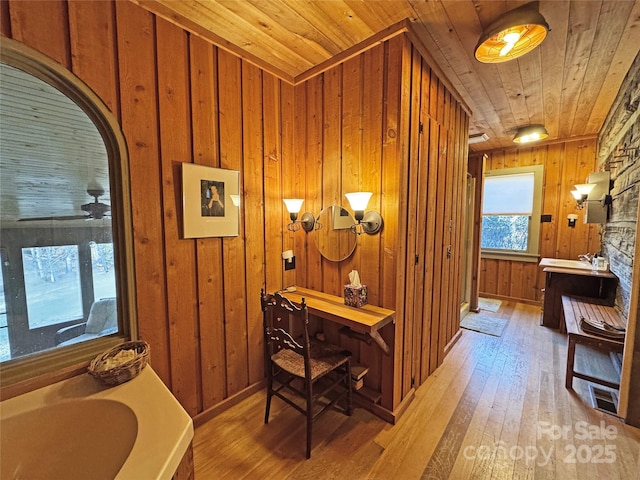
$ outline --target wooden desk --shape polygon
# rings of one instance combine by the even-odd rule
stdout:
[[[395,311],[368,304],[362,307],[357,308],[345,305],[342,297],[337,296],[297,286],[295,292],[281,292],[283,296],[296,303],[300,303],[304,297],[310,314],[345,326],[352,330],[369,336],[386,354],[390,354],[390,349],[380,334],[379,329],[395,321]]]
[[[619,384],[574,371],[576,344],[582,344],[604,351],[622,353],[624,344],[622,340],[613,339],[586,333],[580,326],[580,318],[605,319],[608,323],[620,327],[625,327],[614,308],[607,305],[605,299],[578,297],[562,295],[563,310],[568,338],[566,377],[565,385],[567,389],[572,389],[573,376],[579,378],[615,389],[619,389]]]

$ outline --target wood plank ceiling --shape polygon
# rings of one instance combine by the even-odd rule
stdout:
[[[548,128],[550,140],[596,135],[601,127],[625,75],[638,52],[640,44],[640,2],[612,0],[565,1],[541,0],[538,9],[551,27],[547,39],[539,48],[519,59],[501,64],[482,64],[475,60],[473,51],[482,30],[503,13],[529,2],[495,0],[228,0],[132,0],[151,11],[249,60],[286,80],[295,83],[333,57],[342,55],[355,45],[405,19],[409,20],[441,69],[472,110],[470,134],[487,133],[489,141],[469,146],[473,152],[511,146],[517,127],[540,123]]]

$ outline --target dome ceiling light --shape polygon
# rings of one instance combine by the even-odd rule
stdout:
[[[531,51],[543,42],[549,30],[549,26],[544,18],[537,10],[537,2],[532,2],[505,13],[496,19],[482,34],[475,49],[475,58],[482,63],[501,63],[517,58]]]

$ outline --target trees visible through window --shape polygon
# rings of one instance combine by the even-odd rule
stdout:
[[[543,172],[542,166],[532,166],[512,169],[505,169],[490,171],[485,174],[483,201],[481,246],[484,253],[526,255],[538,255],[540,210]]]

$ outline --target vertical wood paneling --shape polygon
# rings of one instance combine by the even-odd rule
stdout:
[[[185,31],[159,18],[156,25],[160,139],[163,216],[165,251],[165,271],[168,292],[180,292],[180,295],[168,295],[169,331],[172,380],[172,390],[188,413],[195,416],[201,409],[199,358],[199,345],[194,341],[198,337],[197,324],[197,297],[195,253],[195,242],[181,240],[181,211],[182,205],[181,162],[191,160],[192,154],[191,144],[189,88],[188,39]]]
[[[307,93],[306,103],[300,106],[305,114],[305,128],[306,136],[300,144],[303,148],[296,148],[296,156],[300,168],[304,168],[301,173],[306,189],[305,197],[306,209],[317,217],[325,206],[322,194],[323,190],[322,168],[324,157],[324,117],[323,112],[324,92],[323,88],[324,79],[321,74],[307,81],[302,87],[295,87]],[[306,275],[302,277],[311,288],[321,288],[322,282],[322,258],[318,250],[315,246],[315,238],[316,234],[312,232],[304,235],[301,239],[305,243],[301,246],[306,254]]]
[[[409,127],[409,156],[414,161],[409,162],[407,223],[415,225],[423,225],[425,221],[421,217],[424,200],[420,198],[425,189],[420,188],[422,182],[420,150],[422,136],[420,126],[421,122],[422,80],[422,60],[417,51],[412,50],[410,83],[411,89],[411,113]],[[418,300],[423,292],[422,272],[419,272],[420,263],[424,261],[420,244],[420,234],[424,229],[414,229],[409,230],[407,237],[406,263],[407,267],[405,296],[407,305],[412,306],[406,310],[415,318],[422,318],[422,304]],[[422,347],[421,343],[422,329],[422,322],[413,322],[405,328],[403,363],[409,367],[404,369],[402,393],[404,396],[412,387],[412,377],[420,377],[419,369]],[[416,278],[421,279],[416,283]]]
[[[8,0],[0,0],[0,34],[9,38],[11,38],[11,22],[9,10],[9,4]]]
[[[50,57],[67,68],[71,68],[71,59],[69,45],[69,31],[67,5],[66,0],[32,0],[28,1],[16,0],[10,0],[11,33],[14,39],[22,42]]]
[[[244,250],[246,270],[245,284],[246,288],[246,323],[247,337],[244,341],[247,355],[248,373],[248,382],[242,387],[255,383],[264,378],[262,316],[259,302],[255,300],[265,282],[265,271],[264,267],[265,229],[264,202],[268,198],[271,206],[277,199],[279,189],[274,192],[265,192],[263,188],[265,173],[265,161],[278,163],[279,153],[274,154],[275,160],[267,159],[263,147],[264,132],[263,127],[263,90],[262,86],[263,72],[253,65],[243,62],[242,67],[242,125],[243,145],[242,174],[244,179],[245,223],[245,243]],[[279,104],[277,100],[271,100],[271,104]],[[270,94],[278,94],[271,89]]]
[[[363,173],[361,180],[361,190],[374,192],[368,209],[380,212],[380,208],[383,202],[383,192],[381,179],[382,157],[382,147],[381,143],[382,133],[383,85],[384,49],[381,45],[367,51],[363,54],[362,99],[361,110],[362,120],[361,169]],[[371,293],[370,300],[373,304],[380,305],[380,261],[361,261],[359,267]],[[359,247],[361,260],[370,258],[379,259],[381,255],[381,235],[367,236]]]
[[[223,238],[223,264],[225,321],[225,338],[227,397],[237,393],[248,385],[247,330],[247,295],[254,292],[246,292],[246,270],[244,238],[246,225],[261,206],[262,198],[257,198],[256,193],[247,191],[244,184],[246,180],[242,174],[241,186],[243,193],[243,223],[240,228],[240,236]],[[220,167],[229,169],[242,171],[243,147],[242,131],[243,126],[242,103],[242,63],[240,59],[219,49],[218,57],[220,156]]]
[[[282,211],[283,204],[281,187],[282,183],[281,177],[283,168],[281,138],[281,102],[280,81],[271,75],[264,72],[263,77],[263,105],[262,118],[264,145],[264,212],[271,212]],[[264,219],[264,249],[266,257],[279,258],[283,249],[283,225],[280,217],[276,215],[267,215]],[[266,270],[266,291],[272,292],[291,284],[295,284],[295,271],[283,275],[283,268],[271,268]],[[296,248],[293,252],[299,257],[303,252]]]
[[[226,388],[224,314],[223,291],[222,238],[204,238],[196,240],[196,253],[198,284],[198,292],[200,359],[202,398],[202,408],[205,410],[212,407],[224,399],[226,395]],[[191,58],[191,103],[193,146],[193,163],[219,168],[218,133],[217,116],[210,114],[217,111],[217,50],[200,38],[194,36],[190,37]]]
[[[85,1],[69,0],[68,7],[72,71],[92,88],[104,102],[115,116],[119,118],[119,108],[115,40],[115,18],[114,5],[109,2],[97,2],[89,3]]]
[[[487,170],[532,165],[544,165],[544,178],[542,208],[544,214],[552,214],[552,223],[541,223],[540,240],[540,256],[572,259],[576,259],[579,254],[597,252],[600,248],[598,230],[598,225],[582,223],[582,212],[575,209],[575,201],[570,193],[575,183],[584,183],[589,173],[596,171],[596,138],[512,150],[488,152]],[[544,274],[535,263],[526,263],[503,260],[482,259],[481,264],[480,289],[481,293],[534,302],[539,301],[544,283]],[[568,228],[567,215],[571,213],[577,213],[579,218],[574,228]]]
[[[305,162],[298,159],[295,147],[297,143],[296,135],[304,129],[296,129],[296,122],[299,121],[296,105],[296,93],[294,87],[278,80],[280,107],[280,182],[281,198],[289,198],[290,192],[295,191],[295,187],[300,176],[304,178]],[[308,267],[304,261],[296,264],[296,270],[284,272],[280,253],[266,249],[266,258],[267,270],[281,271],[282,285],[277,288],[304,283],[303,279],[308,276]],[[265,204],[265,218],[271,224],[273,217],[280,221],[280,242],[282,250],[293,249],[297,258],[306,259],[308,252],[299,247],[299,243],[292,244],[291,237],[287,235],[282,223],[283,214],[288,223],[288,216],[283,202],[279,198],[277,205],[269,206]],[[317,212],[306,201],[302,211]],[[266,123],[270,120],[265,116],[265,131],[270,128]],[[269,229],[264,233],[267,241],[270,237]],[[265,99],[265,105],[269,105],[269,100]],[[277,242],[274,238],[273,249]],[[271,212],[279,212],[273,216]],[[305,234],[304,242],[308,238]],[[266,87],[267,93],[270,88]],[[305,194],[304,198],[309,199]],[[274,83],[273,88],[277,88]],[[277,278],[274,273],[273,278]]]
[[[157,101],[155,61],[154,17],[142,9],[128,2],[117,2],[116,7],[118,49],[122,127],[129,149],[131,195],[133,213],[136,290],[140,337],[150,343],[154,352],[151,358],[153,368],[167,385],[172,389],[170,361],[167,303],[167,291],[165,273],[161,202]]]
[[[381,406],[393,411],[411,389],[416,371],[423,378],[440,362],[443,348],[458,328],[438,314],[457,310],[456,299],[443,300],[443,295],[456,294],[456,260],[444,266],[441,254],[449,243],[456,245],[459,226],[449,233],[444,211],[451,217],[461,203],[459,185],[446,186],[460,177],[458,140],[466,143],[466,134],[458,131],[461,115],[449,93],[417,55],[412,61],[412,46],[403,34],[381,43],[297,86],[288,85],[257,68],[129,2],[83,2],[0,2],[3,14],[8,12],[12,23],[3,22],[1,30],[70,66],[98,93],[120,119],[129,148],[139,335],[152,345],[152,366],[192,416],[214,407],[263,378],[261,318],[257,296],[263,284],[271,291],[293,282],[340,295],[349,270],[356,267],[369,287],[370,302],[396,310],[396,323],[383,328],[382,336],[394,350],[385,356],[378,347],[343,339],[356,354],[356,360],[370,366],[367,385],[382,392]],[[188,239],[181,238],[181,162],[190,162],[240,171],[242,200],[239,237]],[[294,195],[305,198],[305,210],[317,214],[323,206],[348,205],[343,193],[357,189],[375,192],[367,209],[380,211],[385,223],[381,234],[360,236],[355,254],[342,264],[321,259],[313,244],[313,234],[290,233],[283,228],[288,221],[281,198]],[[413,268],[415,249],[424,251],[418,271],[426,280],[419,293],[428,308],[419,320],[414,319],[413,296],[406,296],[407,268]],[[300,263],[296,271],[283,273],[280,250],[293,247]],[[416,117],[424,123],[423,137],[413,136]]]
[[[382,216],[388,220],[382,235],[385,253],[391,252],[393,259],[386,255],[382,264],[384,279],[395,275],[395,282],[387,282],[383,295],[383,301],[390,301],[389,305],[382,304],[396,309],[396,320],[394,332],[388,327],[384,332],[387,343],[394,346],[393,360],[388,357],[383,358],[382,382],[383,404],[389,407],[398,405],[402,397],[402,370],[411,367],[401,362],[404,336],[406,306],[404,302],[406,271],[407,202],[410,108],[411,45],[403,35],[390,40],[387,56],[387,79],[386,102],[388,107],[385,113],[386,138],[383,150],[382,191],[385,192]]]

